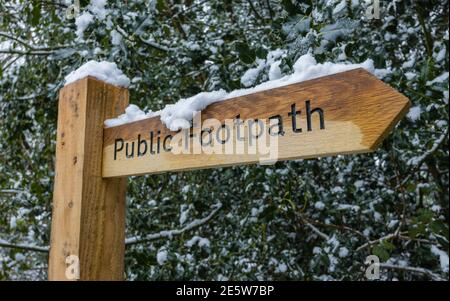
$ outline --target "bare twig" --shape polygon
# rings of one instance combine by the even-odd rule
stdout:
[[[328,241],[330,238],[328,235],[322,232],[304,217],[303,216],[300,212],[298,215],[305,225],[306,225],[315,233],[319,236]]]
[[[9,63],[4,64],[3,71],[8,69],[11,66],[19,59],[23,56],[21,55],[16,55],[18,56],[13,56],[14,58],[8,62]]]
[[[398,234],[396,233],[392,233],[378,239],[370,241],[362,245],[356,249],[356,252],[358,252],[362,250],[375,244],[381,243],[381,242],[392,239],[393,238],[398,236]]]
[[[310,223],[314,225],[326,228],[331,228],[343,231],[346,231],[351,232],[367,240],[368,240],[366,236],[364,234],[357,230],[345,225],[340,225],[329,223],[331,224],[327,224],[317,221],[315,221],[309,220]]]
[[[266,0],[267,7],[269,11],[270,18],[273,20],[273,16],[274,14],[270,4],[270,0]]]
[[[427,159],[434,154],[445,141],[445,140],[448,136],[448,127],[447,127],[443,134],[436,140],[431,149],[425,152],[419,157],[416,158],[412,163],[413,166],[409,172],[407,177],[403,179],[403,181],[399,184],[398,184],[396,188],[405,185],[412,175],[414,175],[416,170],[418,170]]]
[[[165,46],[159,44],[149,39],[145,39],[140,35],[138,35],[139,39],[145,44],[161,51],[168,52],[172,50],[172,49]],[[121,34],[124,38],[130,41],[133,41],[133,35],[129,35],[124,29],[119,26],[116,26],[116,28],[117,32]]]
[[[401,191],[399,195],[400,198],[402,203],[402,210],[400,222],[394,234],[398,237],[400,234],[401,229],[406,222],[406,212],[407,204],[405,196],[405,190],[403,186],[399,184],[401,183],[400,182],[399,178],[400,176],[397,170],[395,170],[396,175],[397,175],[396,179],[397,183],[398,186]]]
[[[379,263],[380,268],[388,269],[392,269],[406,271],[427,275],[433,279],[431,280],[440,281],[448,281],[448,279],[445,279],[429,270],[424,268],[416,267],[402,266],[389,264],[383,263]]]
[[[252,2],[252,0],[247,0],[247,2],[248,2],[251,9],[254,13],[255,15],[258,19],[262,19],[260,15],[257,11]]]
[[[406,236],[407,232],[399,232],[395,231],[395,232],[384,236],[375,240],[370,241],[362,245],[356,249],[356,253],[364,249],[380,243],[384,241],[390,240],[394,238],[395,238],[408,241],[414,241],[422,243],[431,244],[432,242],[428,240],[425,239],[413,238]]]

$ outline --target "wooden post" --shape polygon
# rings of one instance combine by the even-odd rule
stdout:
[[[128,90],[110,85],[91,77],[87,77],[66,86],[60,91],[57,136],[55,177],[53,201],[50,254],[48,276],[50,280],[123,280],[124,274],[125,225],[125,208],[126,178],[102,179],[103,123],[105,119],[114,117],[122,113],[128,104]]]

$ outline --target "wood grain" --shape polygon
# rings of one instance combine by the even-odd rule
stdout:
[[[278,114],[282,115],[284,128],[286,132],[284,136],[279,136],[278,145],[279,160],[319,157],[343,154],[372,152],[406,113],[410,105],[408,99],[363,69],[353,70],[235,98],[213,104],[202,111],[202,121],[212,118],[222,121],[234,118],[239,114],[242,119],[265,119]],[[138,135],[147,138],[150,131],[160,132],[161,137],[177,134],[168,130],[161,122],[159,116],[123,125],[104,129],[103,158],[103,177],[118,177],[154,173],[226,166],[238,164],[247,164],[259,162],[262,156],[249,154],[232,155],[204,154],[174,154],[170,152],[131,158],[126,158],[123,150],[114,160],[114,144],[118,137],[129,143],[137,142]],[[324,111],[325,129],[321,130],[318,114],[312,114],[312,131],[308,131],[305,115],[305,100],[309,100],[312,108],[320,107]],[[292,120],[288,115],[292,104],[296,104],[296,109],[302,111],[297,122],[303,131],[299,133],[292,132]]]
[[[88,77],[66,86],[60,92],[59,98],[55,180],[53,200],[50,255],[48,276],[50,280],[66,280],[66,257],[70,255],[78,255],[80,266],[80,280],[122,280],[124,275],[125,205],[126,178],[102,179],[103,121],[124,111],[128,103],[128,90],[112,86],[93,78]]]

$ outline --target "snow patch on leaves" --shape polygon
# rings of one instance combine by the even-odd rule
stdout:
[[[101,20],[105,19],[107,12],[105,8],[107,0],[91,0],[90,4],[85,12],[75,18],[75,24],[77,28],[76,33],[78,39],[83,40],[84,38],[84,32],[90,24],[94,22],[94,18]]]
[[[407,115],[407,116],[410,120],[414,122],[420,119],[421,111],[421,110],[420,106],[415,106],[410,109],[408,114]]]
[[[185,247],[186,246],[190,248],[194,246],[194,245],[198,245],[201,248],[210,248],[210,243],[209,239],[200,237],[201,236],[195,236],[193,237],[185,243]]]
[[[157,254],[157,258],[156,258],[159,265],[163,265],[168,259],[168,251],[165,249],[160,249]]]
[[[94,19],[93,15],[88,12],[84,12],[84,13],[77,17],[75,21],[76,27],[77,27],[76,34],[79,39],[84,39],[84,32],[89,25],[94,21]]]
[[[450,72],[443,72],[442,74],[432,80],[427,82],[426,85],[429,86],[433,86],[431,85],[436,84],[446,82],[448,83],[449,73]]]
[[[442,271],[446,273],[449,271],[449,258],[448,254],[434,245],[432,245],[431,248],[431,252],[435,255],[439,257],[440,264],[441,268]]]
[[[117,46],[121,44],[122,40],[122,36],[118,31],[114,30],[112,30],[111,33],[111,44],[115,46]]]

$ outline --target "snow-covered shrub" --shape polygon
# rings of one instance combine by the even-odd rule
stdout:
[[[448,1],[381,1],[380,20],[366,18],[367,1],[322,0],[318,1],[271,0],[267,1],[179,0],[81,1],[80,16],[66,20],[66,9],[72,1],[0,1],[0,279],[46,279],[47,249],[49,242],[58,92],[70,72],[91,60],[114,62],[130,80],[131,103],[155,111],[174,101],[202,92],[223,89],[227,91],[249,87],[295,72],[297,58],[308,53],[319,63],[330,62],[360,63],[372,58],[379,77],[411,99],[413,109],[375,153],[279,163],[273,166],[246,166],[130,178],[128,188],[126,271],[128,279],[191,279],[242,280],[256,279],[339,280],[365,280],[365,257],[373,253],[382,260],[381,279],[392,280],[448,279],[448,221],[449,217],[448,122]]]

